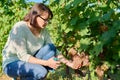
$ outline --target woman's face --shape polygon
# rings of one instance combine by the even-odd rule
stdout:
[[[42,12],[44,13],[40,16],[39,16],[36,18],[39,28],[41,28],[41,29],[45,28],[45,27],[48,23],[49,19],[49,15],[48,12]]]

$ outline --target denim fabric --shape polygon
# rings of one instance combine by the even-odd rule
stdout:
[[[52,57],[55,56],[56,52],[56,48],[53,44],[49,44],[47,45],[38,51],[37,50],[37,55],[36,53],[35,57],[38,58],[42,59],[47,60]]]
[[[20,80],[43,80],[43,79],[47,74],[49,69],[52,69],[50,68],[46,66],[47,67],[38,64],[34,64],[18,60],[18,61],[13,62],[7,65],[5,68],[4,72],[9,76],[14,78],[19,77],[22,79]],[[40,59],[47,60],[52,57],[55,56],[56,52],[56,48],[53,44],[50,44],[46,45],[43,47],[36,53],[35,57]]]

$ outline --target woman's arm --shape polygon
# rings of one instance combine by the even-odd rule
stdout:
[[[36,58],[32,56],[31,55],[28,61],[29,62],[35,64],[39,64],[44,66],[48,66],[54,69],[58,68],[60,66],[60,62],[59,61],[55,61],[53,58],[55,57],[53,57],[48,60],[44,60]]]

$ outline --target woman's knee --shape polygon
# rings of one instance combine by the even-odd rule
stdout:
[[[38,79],[42,79],[42,78],[46,77],[46,76],[48,72],[46,68],[45,67],[41,67],[35,70],[37,70],[36,73],[37,71],[36,78]]]

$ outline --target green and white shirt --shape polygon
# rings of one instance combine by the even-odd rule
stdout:
[[[14,61],[21,60],[27,62],[28,62],[28,61],[30,57],[30,56],[34,55],[37,50],[38,50],[46,44],[48,43],[52,43],[51,39],[50,38],[49,34],[46,29],[41,30],[40,35],[40,37],[37,37],[34,35],[33,34],[28,27],[26,22],[25,21],[21,21],[17,23],[16,23],[10,32],[8,39],[4,48],[2,52],[3,60],[3,70],[5,66],[10,63]]]

